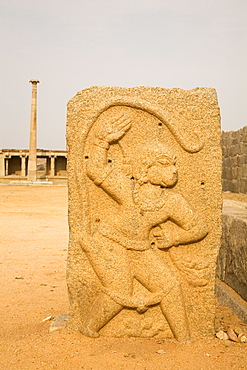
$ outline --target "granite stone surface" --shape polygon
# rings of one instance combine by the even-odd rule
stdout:
[[[214,293],[216,260],[220,244],[222,195],[221,186],[221,147],[220,114],[215,90],[210,88],[198,88],[188,91],[180,89],[168,89],[153,87],[122,88],[93,86],[76,94],[68,103],[67,122],[67,133],[70,237],[67,274],[68,288],[71,306],[68,326],[71,331],[78,331],[90,337],[107,336],[121,337],[125,336],[171,338],[186,342],[192,339],[213,337],[214,331],[215,301]]]

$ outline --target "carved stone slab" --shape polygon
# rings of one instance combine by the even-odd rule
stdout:
[[[95,86],[77,93],[68,103],[67,132],[69,199],[69,219],[70,235],[67,278],[71,308],[69,324],[70,329],[91,337],[104,336],[125,336],[171,338],[186,342],[191,339],[212,337],[214,331],[215,300],[214,291],[216,258],[220,244],[221,228],[221,177],[220,116],[215,89],[199,88],[188,91],[180,89],[168,89],[148,87],[126,88]]]

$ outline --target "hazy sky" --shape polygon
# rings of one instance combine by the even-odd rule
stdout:
[[[38,92],[38,147],[46,149],[65,149],[66,103],[79,91],[92,85],[121,86],[125,87],[142,86],[156,86],[168,88],[179,87],[185,89],[192,89],[196,87],[212,87],[216,88],[221,109],[222,123],[222,130],[236,130],[247,124],[247,0],[59,0],[0,0],[0,30],[1,34],[0,55],[1,94],[0,99],[1,125],[0,148],[29,148],[29,135],[31,92],[30,79],[39,79]]]

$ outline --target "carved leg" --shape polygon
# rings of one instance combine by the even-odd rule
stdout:
[[[111,320],[114,316],[120,312],[124,308],[118,304],[105,294],[101,293],[97,298],[91,308],[90,313],[88,317],[85,321],[81,329],[81,333],[87,336],[94,337],[98,337],[99,335],[98,331]]]
[[[91,249],[87,251],[87,255],[92,267],[99,279],[102,285],[110,291],[118,292],[119,294],[127,297],[132,294],[132,290],[133,278],[130,272],[130,268],[126,250],[121,246],[98,233],[95,233]],[[102,292],[96,299],[89,312],[88,316],[84,322],[80,332],[88,336],[95,337],[99,336],[98,331],[105,325],[118,313],[123,309],[123,306],[116,302],[106,294]]]
[[[190,341],[190,335],[188,322],[181,288],[179,282],[174,274],[155,251],[151,250],[141,252],[137,251],[131,251],[129,255],[131,259],[137,280],[152,292],[163,291],[165,295],[161,302],[161,310],[167,321],[175,338],[179,341],[186,342]]]
[[[181,289],[179,285],[176,285],[165,297],[161,302],[161,309],[169,325],[174,336],[178,341],[185,342],[190,342],[190,334],[188,322],[184,304]]]

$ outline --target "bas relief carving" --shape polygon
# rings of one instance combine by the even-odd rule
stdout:
[[[102,292],[96,300],[89,316],[86,320],[81,330],[85,334],[92,337],[97,337],[101,328],[125,307],[136,308],[138,312],[145,312],[151,305],[159,304],[163,314],[167,320],[175,338],[186,341],[190,337],[187,319],[183,301],[183,296],[179,282],[162,260],[158,254],[157,249],[168,249],[183,244],[195,242],[205,237],[207,233],[207,229],[187,200],[174,189],[178,179],[178,172],[176,166],[176,155],[163,143],[156,141],[148,141],[138,150],[139,154],[132,168],[132,177],[128,176],[122,171],[114,167],[113,163],[108,161],[108,152],[111,145],[120,143],[122,138],[131,130],[131,118],[123,114],[114,117],[107,122],[100,122],[87,159],[86,172],[88,177],[110,197],[118,204],[116,212],[107,214],[100,224],[96,232],[90,236],[85,251],[90,262],[102,285]],[[133,297],[133,278],[137,279],[150,293],[143,297]],[[175,230],[164,229],[160,226],[170,219],[176,226]],[[151,232],[156,241],[151,243],[150,238]],[[176,310],[173,309],[176,301]]]
[[[83,163],[78,171],[82,173],[83,184],[79,184],[84,190],[84,217],[80,231],[76,237],[101,287],[86,314],[82,319],[79,329],[82,334],[92,337],[98,337],[102,328],[106,327],[123,309],[134,310],[141,316],[154,306],[158,306],[173,335],[178,341],[190,341],[190,327],[181,280],[185,280],[193,287],[205,287],[209,281],[207,261],[185,255],[181,258],[176,251],[208,239],[209,227],[202,215],[181,192],[179,186],[179,162],[184,153],[199,153],[204,145],[204,138],[192,131],[188,138],[182,130],[161,112],[160,108],[152,104],[128,100],[113,99],[112,103],[102,104],[96,111],[87,130],[82,151]],[[134,280],[144,288],[141,293],[134,290]],[[164,127],[170,138],[166,140],[166,134],[159,136],[159,131]],[[101,203],[97,203],[98,198],[104,199]],[[144,131],[139,127],[145,127]]]

